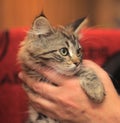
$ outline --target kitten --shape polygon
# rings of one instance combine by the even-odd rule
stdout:
[[[32,27],[24,40],[21,44],[21,47],[18,54],[18,59],[21,64],[22,68],[22,70],[26,72],[29,76],[34,78],[37,80],[45,80],[45,78],[32,69],[27,66],[28,61],[30,62],[34,65],[35,64],[42,66],[46,66],[51,68],[57,71],[58,73],[63,74],[69,76],[76,76],[80,78],[80,85],[91,100],[97,103],[101,103],[104,99],[105,95],[105,91],[102,83],[93,70],[82,65],[82,47],[79,42],[78,37],[76,33],[77,28],[75,29],[76,24],[72,24],[69,26],[64,27],[60,26],[55,28],[51,26],[47,18],[43,16],[38,16],[34,21]],[[32,108],[32,105],[29,110],[30,114],[27,123],[61,123],[44,115],[39,113]],[[28,91],[35,93],[31,90],[26,86],[25,85],[25,90]]]

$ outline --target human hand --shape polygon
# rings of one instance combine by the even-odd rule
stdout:
[[[115,89],[114,88],[112,83],[106,72],[104,70],[94,63],[90,61],[84,59],[83,63],[84,65],[93,69],[99,77],[103,83],[105,87],[106,92],[106,96],[104,102],[100,104],[96,104],[91,101],[80,87],[79,81],[77,78],[73,77],[69,77],[63,76],[58,74],[52,70],[48,70],[36,68],[37,71],[41,73],[54,83],[56,86],[43,82],[34,82],[36,81],[30,78],[24,73],[23,72],[19,75],[22,80],[31,88],[40,95],[39,96],[39,97],[29,92],[27,92],[28,96],[31,101],[34,108],[38,111],[52,118],[57,119],[65,123],[104,123],[108,122],[110,123],[117,122],[115,123],[120,122],[120,117],[119,119],[120,113],[119,109],[120,107],[120,102],[119,97]]]

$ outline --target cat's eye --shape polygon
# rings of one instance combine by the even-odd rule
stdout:
[[[61,55],[66,56],[69,54],[68,49],[67,48],[64,48],[60,49],[60,51]]]
[[[81,56],[82,52],[82,48],[79,48],[77,51],[77,56]]]

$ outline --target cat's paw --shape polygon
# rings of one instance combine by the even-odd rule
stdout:
[[[92,101],[96,103],[102,103],[105,98],[105,90],[103,85],[100,81],[96,81],[90,82],[84,81],[81,86],[85,92]]]

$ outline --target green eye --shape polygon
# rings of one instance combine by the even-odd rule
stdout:
[[[60,49],[60,51],[61,55],[66,56],[69,54],[68,49],[67,48],[64,48]]]

